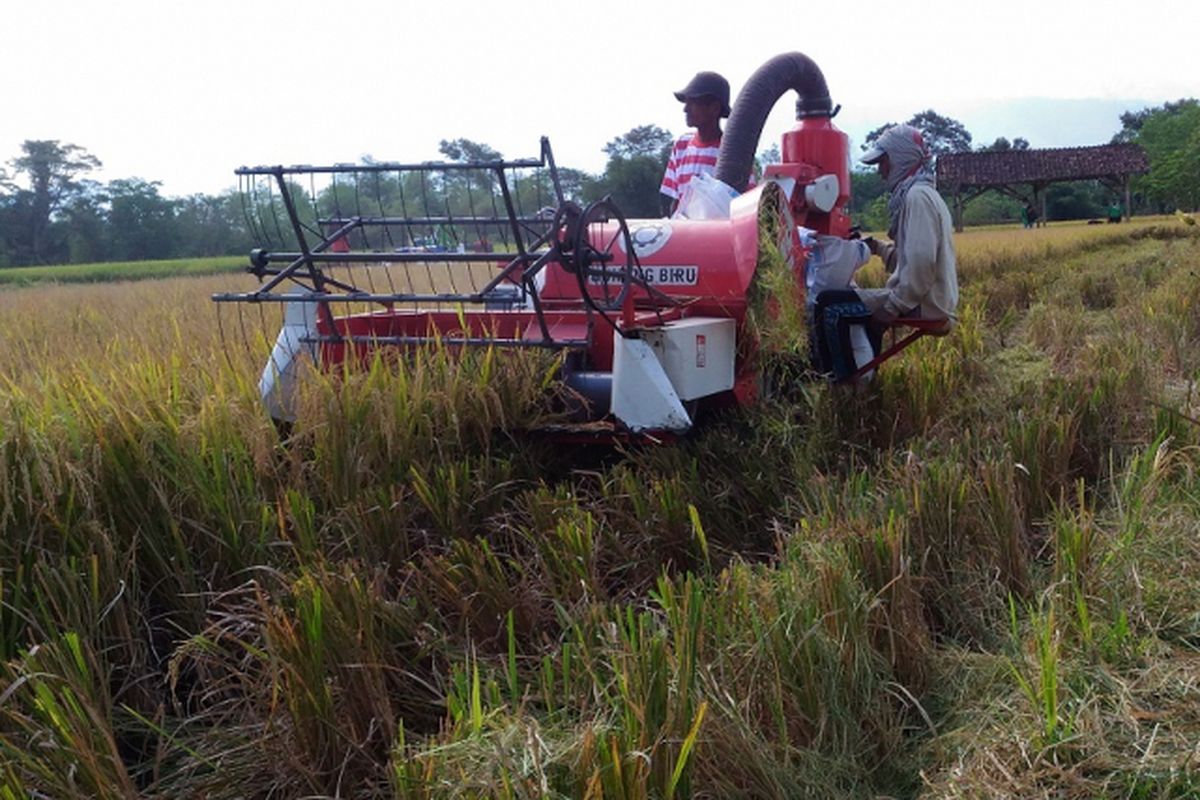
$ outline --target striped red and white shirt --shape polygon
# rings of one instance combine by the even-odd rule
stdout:
[[[671,151],[660,190],[662,194],[677,200],[682,189],[696,174],[714,174],[720,147],[720,139],[712,143],[701,141],[698,134],[690,133],[682,136],[676,141]]]

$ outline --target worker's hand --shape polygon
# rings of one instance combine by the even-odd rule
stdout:
[[[872,236],[868,236],[863,239],[863,241],[867,246],[869,251],[874,255],[879,255],[881,247],[880,242]]]

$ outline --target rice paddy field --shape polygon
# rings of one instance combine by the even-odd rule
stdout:
[[[1188,798],[1200,795],[1200,235],[1173,218],[1128,224],[969,231],[958,238],[962,321],[953,335],[912,346],[861,392],[808,382],[774,394],[757,409],[714,419],[677,445],[587,454],[517,432],[548,417],[553,357],[480,351],[454,361],[436,350],[305,383],[299,424],[284,447],[256,398],[266,323],[220,321],[209,294],[252,285],[238,274],[0,289],[0,798],[418,798]]]

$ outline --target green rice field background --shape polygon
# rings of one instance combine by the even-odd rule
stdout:
[[[234,256],[156,261],[124,262],[24,267],[0,269],[0,288],[59,283],[91,283],[159,279],[172,277],[208,275],[235,271],[249,263],[246,257]]]

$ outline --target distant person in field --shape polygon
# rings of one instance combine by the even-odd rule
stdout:
[[[683,103],[686,124],[696,131],[682,136],[673,145],[660,188],[663,214],[669,217],[677,207],[683,187],[697,174],[714,174],[722,137],[721,120],[731,114],[729,82],[717,72],[698,72],[685,88],[675,93],[675,97]]]
[[[955,323],[958,292],[951,214],[936,188],[931,155],[919,131],[910,125],[896,125],[885,130],[861,160],[877,166],[889,192],[889,242],[868,238],[866,242],[871,252],[882,259],[890,276],[883,289],[855,289],[824,292],[816,298],[814,323],[820,354],[829,360],[822,366],[837,379],[849,377],[857,370],[848,338],[851,325],[867,325],[874,350],[878,352],[882,330],[894,324],[899,317],[946,320],[948,325]]]
[[[1034,204],[1028,201],[1025,206],[1024,212],[1028,221],[1027,227],[1032,228],[1038,227],[1037,226],[1039,214]]]

